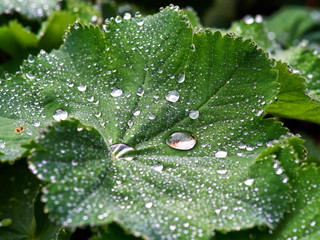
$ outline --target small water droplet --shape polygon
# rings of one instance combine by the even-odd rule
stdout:
[[[196,49],[195,44],[191,44],[191,50],[194,52]]]
[[[244,181],[244,183],[245,185],[250,186],[254,183],[254,179],[250,178]]]
[[[11,80],[12,78],[13,77],[9,74],[6,74],[5,77],[6,80]]]
[[[65,120],[68,118],[68,112],[64,110],[60,109],[57,109],[53,114],[53,116],[54,120],[58,121]]]
[[[82,92],[86,91],[87,87],[88,86],[80,84],[77,88],[80,92]]]
[[[27,73],[26,74],[27,78],[31,80],[32,80],[36,77],[34,75],[31,71]]]
[[[151,114],[149,116],[148,114],[148,118],[151,120],[154,120],[155,119],[155,115]]]
[[[226,174],[228,170],[224,169],[220,169],[222,170],[217,170],[217,173],[222,175]]]
[[[125,144],[121,143],[117,144],[115,144],[111,146],[110,147],[111,152],[113,157],[117,159],[123,158],[123,159],[127,160],[131,160],[134,158],[132,157],[123,157],[123,155],[127,153],[135,150],[135,149]]]
[[[133,113],[134,116],[139,116],[141,112],[140,110],[135,110]]]
[[[163,169],[163,165],[159,163],[157,163],[152,166],[151,167],[152,169],[158,172],[161,172]]]
[[[177,82],[179,83],[183,83],[185,80],[185,73],[181,73],[183,74],[179,74],[177,78]]]
[[[254,23],[254,18],[252,16],[248,16],[248,15],[244,17],[244,21],[245,23],[250,25],[250,24]]]
[[[33,63],[35,60],[33,56],[31,55],[29,55],[28,60],[29,63]]]
[[[115,21],[117,23],[121,23],[122,22],[122,18],[120,16],[116,16]]]
[[[40,126],[40,122],[39,121],[35,121],[31,124],[35,127],[39,127]]]
[[[197,119],[199,116],[199,111],[197,110],[191,110],[189,113],[189,117],[192,119]]]
[[[215,157],[220,158],[225,158],[227,155],[227,151],[222,151],[220,150],[215,153]]]
[[[153,204],[152,202],[149,202],[145,204],[146,209],[147,208],[151,208]]]
[[[131,18],[131,14],[129,13],[125,13],[123,19],[126,20],[130,20]]]
[[[138,88],[136,94],[139,96],[143,96],[144,94],[144,90],[142,88]]]
[[[176,90],[172,90],[171,92],[170,90],[166,96],[166,100],[170,102],[176,102],[178,101],[180,96],[178,92]]]
[[[114,88],[111,93],[112,96],[115,97],[119,97],[123,95],[123,91],[121,89],[115,88]]]
[[[188,132],[173,132],[166,141],[166,144],[172,148],[180,150],[188,150],[193,149],[196,143],[196,139],[194,135]]]
[[[4,149],[6,145],[6,143],[2,140],[0,140],[0,149]]]

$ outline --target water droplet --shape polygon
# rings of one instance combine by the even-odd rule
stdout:
[[[117,144],[115,144],[111,146],[110,147],[111,152],[113,157],[117,159],[123,158],[123,159],[127,160],[131,160],[134,158],[132,157],[122,157],[123,155],[127,153],[135,150],[135,149],[125,144],[121,143]]]
[[[170,90],[166,96],[166,100],[170,102],[176,102],[178,101],[180,96],[178,92],[176,90],[172,90],[171,92]]]
[[[140,110],[135,110],[133,113],[134,116],[139,116],[141,112]]]
[[[0,140],[0,149],[4,149],[6,145],[6,143],[2,140]]]
[[[130,20],[131,18],[131,14],[129,13],[125,13],[123,19],[126,20]]]
[[[152,202],[149,202],[145,204],[146,209],[147,208],[151,208],[153,204]]]
[[[223,174],[222,175],[226,174],[228,170],[224,169],[220,170],[217,170],[218,175],[219,174]]]
[[[245,181],[244,182],[245,185],[250,186],[254,183],[254,179],[250,178]]]
[[[148,114],[148,118],[151,120],[154,120],[155,119],[155,115],[151,114],[149,116]]]
[[[179,83],[183,83],[185,80],[185,73],[181,73],[183,74],[179,74],[177,78],[177,82]]]
[[[197,119],[199,116],[199,111],[197,110],[191,110],[189,113],[189,117],[192,119]]]
[[[258,110],[255,114],[256,116],[260,116],[263,112],[263,110],[262,109]]]
[[[27,73],[26,74],[27,78],[31,80],[32,80],[36,77],[34,75],[31,71]]]
[[[115,21],[117,23],[121,23],[122,19],[120,16],[116,16]]]
[[[33,63],[35,60],[33,56],[31,55],[29,55],[28,60],[29,63]]]
[[[144,92],[145,91],[141,88],[138,88],[136,94],[139,96],[143,96]]]
[[[54,120],[58,121],[62,120],[66,120],[68,117],[68,112],[64,110],[60,109],[59,109],[55,110],[55,111],[53,115]]]
[[[191,48],[193,52],[197,49],[196,48],[194,44],[191,44]]]
[[[186,132],[173,132],[166,141],[166,144],[172,148],[180,150],[189,150],[193,148],[194,147],[196,143],[196,139],[194,135],[190,133]]]
[[[6,80],[11,80],[12,78],[13,77],[9,74],[6,74],[5,77]]]
[[[169,226],[170,230],[174,231],[176,228],[176,226],[175,225],[171,225]]]
[[[35,121],[31,124],[35,127],[39,127],[40,126],[40,122],[39,121]]]
[[[220,158],[225,158],[227,155],[227,151],[222,151],[220,150],[215,153],[215,157]]]
[[[254,23],[254,18],[251,16],[245,16],[244,18],[244,22],[247,24],[251,24]]]
[[[111,93],[112,96],[114,97],[118,97],[122,96],[123,92],[121,89],[115,88],[114,88]]]
[[[82,92],[86,91],[87,87],[88,86],[84,85],[81,84],[77,87],[80,92]]]
[[[161,172],[163,169],[163,165],[159,163],[157,163],[152,166],[151,167],[152,169],[158,172]]]

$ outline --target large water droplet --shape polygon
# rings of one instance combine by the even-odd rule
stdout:
[[[244,181],[244,183],[245,185],[250,186],[254,183],[254,179],[250,178]]]
[[[123,159],[127,160],[131,160],[134,158],[130,156],[124,157],[122,156],[127,153],[135,150],[135,149],[125,144],[121,143],[118,144],[115,144],[110,147],[111,152],[113,157],[117,159],[123,158]]]
[[[175,102],[178,101],[179,97],[180,97],[179,93],[175,90],[172,90],[171,92],[170,90],[166,96],[166,100],[171,102]]]
[[[111,93],[112,96],[115,97],[120,97],[123,93],[124,92],[120,89],[116,88],[114,88]]]
[[[125,13],[123,18],[124,20],[128,20],[131,19],[131,14],[129,13]]]
[[[27,78],[31,80],[32,80],[36,77],[34,75],[31,71],[27,73],[26,74]]]
[[[196,143],[196,139],[194,135],[190,133],[186,132],[173,132],[166,141],[166,144],[172,148],[180,150],[189,150],[193,148],[194,147]]]
[[[189,117],[192,119],[197,119],[199,116],[199,111],[197,110],[191,110],[189,113]]]
[[[57,109],[53,114],[53,116],[54,120],[58,121],[62,120],[66,120],[68,117],[68,112],[64,110],[60,109]]]

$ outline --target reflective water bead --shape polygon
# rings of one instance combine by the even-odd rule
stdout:
[[[227,151],[222,151],[220,150],[215,153],[215,157],[220,158],[225,158],[227,155]]]
[[[192,119],[197,119],[199,116],[199,111],[197,110],[191,110],[189,113],[189,117]]]
[[[80,84],[77,88],[80,92],[82,92],[86,91],[87,87],[88,86]]]
[[[157,163],[152,166],[151,167],[152,169],[158,172],[161,172],[163,169],[163,165],[159,164],[161,163]]]
[[[123,93],[124,92],[120,89],[116,88],[114,88],[111,93],[112,96],[115,97],[120,97]]]
[[[171,92],[170,90],[166,96],[166,100],[170,102],[176,102],[178,101],[180,96],[178,92],[176,90],[172,90]]]
[[[52,118],[53,116],[54,120],[58,121],[65,120],[68,118],[68,112],[64,110],[60,109],[56,109],[58,110],[54,110],[56,111],[54,112]]]
[[[141,88],[138,88],[136,94],[139,96],[143,96],[144,92],[145,91]]]
[[[135,149],[125,144],[121,143],[118,144],[115,144],[111,146],[110,147],[111,152],[113,157],[117,159],[123,158],[121,157],[128,152],[132,151]],[[124,159],[128,160],[132,160],[134,158],[132,157],[125,157]]]
[[[131,19],[131,14],[129,13],[125,13],[123,18],[124,20],[128,20]]]
[[[181,74],[179,74],[177,80],[178,83],[183,83],[185,80],[185,73]]]
[[[244,183],[245,185],[250,186],[254,183],[254,179],[250,178],[244,181]]]
[[[180,131],[182,132],[176,132],[172,133],[166,141],[166,144],[172,148],[180,150],[188,150],[193,149],[196,143],[196,139],[194,135],[188,132],[184,132]]]

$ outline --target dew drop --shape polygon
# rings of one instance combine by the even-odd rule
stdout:
[[[86,91],[87,87],[88,86],[80,84],[77,88],[80,92],[82,92]]]
[[[34,75],[31,71],[27,73],[26,74],[27,78],[31,80],[32,80],[36,77]]]
[[[41,126],[40,125],[40,122],[38,121],[34,121],[32,124],[32,126],[37,127]]]
[[[2,140],[0,140],[0,149],[4,149],[6,145],[6,143]]]
[[[145,204],[146,209],[147,208],[151,208],[153,204],[152,202],[149,202]]]
[[[33,63],[35,60],[33,56],[31,55],[29,55],[28,60],[29,63]]]
[[[172,148],[180,150],[188,150],[192,149],[195,145],[196,143],[196,139],[194,135],[188,132],[173,132],[166,141],[166,144]]]
[[[244,181],[244,183],[245,185],[250,186],[254,183],[254,179],[250,178]]]
[[[193,52],[197,49],[196,48],[194,44],[191,44],[191,49]]]
[[[144,94],[144,90],[142,88],[138,88],[136,94],[139,96],[143,96]]]
[[[248,15],[244,17],[244,21],[245,23],[250,25],[250,24],[254,23],[254,18],[252,16],[248,16]]]
[[[130,20],[131,18],[131,14],[129,13],[125,13],[123,19],[126,20]]]
[[[189,117],[192,119],[197,119],[199,116],[199,111],[197,110],[191,110],[189,113]]]
[[[114,88],[111,93],[112,96],[114,97],[118,97],[122,96],[123,92],[121,89],[115,88]]]
[[[155,115],[151,114],[149,116],[148,114],[148,119],[153,120],[155,119]]]
[[[159,163],[157,163],[152,166],[151,167],[152,169],[158,172],[161,172],[163,169],[163,165]]]
[[[222,175],[226,174],[228,170],[224,169],[220,169],[222,170],[217,170],[217,173]]]
[[[127,153],[135,150],[135,149],[125,144],[121,143],[117,144],[115,144],[111,146],[110,147],[111,152],[113,157],[117,159],[121,159],[122,158],[126,160],[131,160],[134,158],[132,157],[123,157],[123,155]]]
[[[166,96],[166,100],[170,102],[176,102],[178,101],[180,96],[178,92],[176,90],[172,90],[171,92],[170,90]]]
[[[215,157],[220,158],[225,158],[227,155],[227,151],[220,151],[222,150],[218,151],[215,153]]]
[[[58,121],[65,120],[68,118],[68,112],[64,110],[60,109],[57,109],[53,114],[53,116],[54,120]]]
[[[179,74],[178,77],[177,82],[179,83],[183,83],[185,80],[185,73],[181,73],[183,74]]]
[[[140,110],[135,110],[133,113],[134,116],[139,116],[141,112]]]

